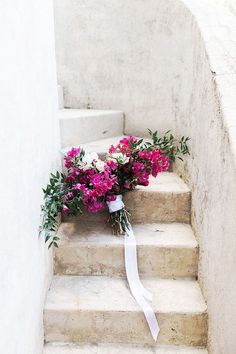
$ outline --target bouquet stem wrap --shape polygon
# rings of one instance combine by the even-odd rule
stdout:
[[[129,222],[125,230],[125,242],[124,246],[125,254],[125,266],[127,279],[129,284],[130,290],[133,296],[142,309],[146,319],[152,335],[153,339],[156,341],[160,329],[154,312],[147,300],[152,300],[152,294],[144,288],[140,280],[138,271],[137,256],[137,249],[135,236],[133,232],[132,227]],[[116,201],[107,202],[108,207],[110,213],[116,212],[124,208],[124,204],[122,200],[122,195],[117,195]]]

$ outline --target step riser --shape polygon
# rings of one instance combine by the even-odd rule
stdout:
[[[156,343],[152,339],[142,312],[99,312],[83,311],[71,312],[69,311],[61,312],[51,310],[45,312],[44,320],[45,336],[46,342],[60,341],[65,342],[83,342],[87,343],[102,342],[110,343],[114,342],[121,343],[144,344],[154,345],[163,344],[180,345],[205,346],[207,339],[207,314],[194,314],[190,315],[170,313],[167,314],[163,313],[158,314],[158,319],[161,329],[158,339]]]
[[[120,245],[109,245],[99,246],[91,245],[81,245],[78,247],[69,247],[61,245],[55,252],[54,261],[54,270],[56,274],[65,275],[103,275],[121,277],[125,277],[124,258],[124,248]],[[168,248],[143,245],[138,245],[138,258],[139,274],[142,276],[156,276],[162,278],[195,277],[197,273],[198,248]]]
[[[93,116],[93,112],[91,109],[91,117],[87,113],[84,117],[82,113],[79,113],[78,117],[66,118],[60,117],[61,148],[75,146],[96,140],[107,138],[114,136],[123,134],[123,123],[124,117],[122,112],[113,113],[113,112],[104,114],[102,113],[96,116]]]
[[[135,190],[124,195],[124,202],[131,215],[131,223],[145,223],[168,222],[190,223],[190,212],[191,194],[187,192],[185,193],[180,193],[152,192],[148,192],[139,190]],[[94,214],[86,214],[81,217],[73,218],[64,216],[62,221],[72,221],[70,220],[81,222],[105,222],[109,219],[109,214],[107,210],[102,212]]]
[[[124,200],[125,204],[129,209],[131,213],[132,217],[132,222],[139,223],[166,222],[175,222],[190,223],[190,206],[191,198],[190,193],[179,193],[153,192],[148,192],[139,190],[135,190],[131,192],[126,194]]]

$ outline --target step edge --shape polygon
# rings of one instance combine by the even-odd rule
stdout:
[[[125,350],[130,349],[134,350],[137,349],[151,350],[150,354],[151,353],[156,354],[158,350],[164,350],[173,351],[173,354],[182,353],[186,354],[186,351],[190,351],[190,354],[208,354],[207,348],[198,346],[194,347],[185,346],[179,345],[181,346],[169,345],[158,345],[154,347],[144,343],[143,345],[139,344],[113,343],[93,343],[81,342],[77,343],[69,342],[44,342],[44,349],[50,348],[54,349],[63,349],[63,348],[71,350],[85,349],[89,349],[94,347],[108,349],[112,349],[118,345],[120,346],[120,348]],[[153,348],[155,348],[155,352],[153,352]]]
[[[101,111],[97,110],[93,111],[94,110],[87,110],[90,112],[83,113],[79,111],[81,110],[67,109],[60,109],[59,112],[59,119],[62,120],[70,120],[88,118],[98,118],[111,116],[111,118],[114,118],[119,119],[124,117],[124,112],[122,111]],[[98,141],[100,140],[96,140],[94,141]],[[112,139],[113,137],[109,138]],[[78,115],[75,114],[78,113]],[[69,115],[71,114],[72,116]]]

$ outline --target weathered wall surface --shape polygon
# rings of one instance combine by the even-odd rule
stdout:
[[[235,163],[236,149],[236,26],[235,17],[222,8],[214,8],[211,3],[205,0],[191,0],[175,1],[167,0],[129,1],[55,0],[56,36],[59,82],[65,87],[66,105],[72,107],[85,107],[89,98],[94,108],[109,108],[125,110],[126,116],[126,133],[143,134],[147,127],[165,130],[171,127],[174,131],[191,136],[191,156],[184,165],[179,165],[175,168],[187,179],[193,191],[192,206],[192,223],[200,243],[200,260],[199,277],[209,307],[209,349],[212,354],[234,354],[236,350],[235,334],[236,330],[236,284],[234,273],[236,266],[236,223],[234,215],[236,210],[236,191],[235,187],[236,175]]]
[[[221,9],[214,9],[203,1],[196,2],[191,0],[184,1],[192,13],[192,23],[188,30],[190,41],[186,46],[190,48],[193,66],[180,71],[180,82],[188,81],[188,87],[180,85],[176,93],[176,100],[178,108],[177,117],[177,130],[191,137],[191,156],[187,161],[184,168],[179,164],[178,171],[183,174],[190,184],[192,191],[192,223],[200,244],[199,278],[206,298],[208,302],[209,320],[209,345],[210,353],[217,354],[236,354],[236,343],[235,339],[236,325],[236,282],[233,274],[236,267],[236,221],[234,215],[236,211],[236,191],[235,187],[236,175],[235,163],[236,121],[236,60],[236,48],[235,43],[236,19]]]
[[[154,129],[159,128],[163,131],[172,127],[176,109],[175,96],[173,82],[178,81],[178,69],[186,56],[185,43],[189,36],[188,32],[183,31],[183,23],[175,20],[185,7],[180,1],[160,0],[122,0],[118,1],[112,0],[55,0],[56,47],[59,83],[64,87],[65,95],[65,106],[75,108],[86,108],[89,101],[94,109],[118,109],[124,111],[126,115],[126,125],[125,129],[127,133],[143,134],[149,128]],[[176,39],[176,33],[181,33],[182,37],[177,43]],[[188,22],[188,15],[183,19]]]
[[[213,4],[221,5],[225,7],[229,10],[236,15],[236,1],[234,0],[211,0]]]
[[[42,199],[42,186],[46,184],[51,170],[56,167],[59,142],[57,111],[57,97],[53,21],[53,6],[50,0],[33,1],[29,0],[12,2],[7,0],[1,1],[0,22],[1,53],[0,58],[1,69],[0,88],[0,111],[1,127],[0,131],[1,161],[0,191],[1,199],[0,211],[1,221],[0,272],[0,354],[41,354],[43,341],[42,315],[45,295],[51,275],[51,255],[45,246],[44,240],[38,238],[38,228],[40,220],[40,206]]]

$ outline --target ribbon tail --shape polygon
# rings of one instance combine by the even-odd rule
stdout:
[[[139,287],[139,290],[147,300],[152,301],[152,294],[146,289],[144,287],[140,280],[139,276],[137,258],[137,250],[136,241],[132,228],[131,224],[129,224],[129,229],[126,230],[126,236],[129,239],[125,239],[126,255],[127,261],[129,258],[129,262],[132,266],[129,267],[129,275],[130,279],[132,273],[132,279],[136,280],[135,281],[136,287]],[[127,266],[126,269],[127,271]]]
[[[149,304],[144,298],[151,300],[152,298],[152,294],[144,288],[140,280],[138,271],[137,258],[137,253],[136,240],[131,226],[129,223],[129,227],[126,231],[125,240],[125,265],[127,278],[131,292],[133,296],[142,309],[146,318],[149,327],[153,338],[156,341],[160,329],[159,328],[157,320],[155,314],[153,310]]]

